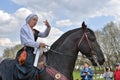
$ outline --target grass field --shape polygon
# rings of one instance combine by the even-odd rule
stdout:
[[[73,74],[74,80],[79,79],[80,79],[80,72],[78,71],[74,71]]]
[[[81,80],[80,76],[80,72],[78,71],[74,71],[73,74],[74,80],[79,79],[77,80]],[[102,78],[98,79],[93,79],[96,80],[105,80]],[[94,76],[95,78],[95,75]]]

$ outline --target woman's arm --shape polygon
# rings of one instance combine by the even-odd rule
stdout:
[[[47,29],[43,32],[41,33],[40,31],[38,35],[40,37],[47,37],[51,29],[51,27],[47,20],[46,19],[45,24],[47,27]]]
[[[93,70],[90,69],[88,73],[89,76],[93,77],[94,73]]]
[[[43,37],[43,38],[48,36],[49,32],[50,32],[50,28],[47,28],[44,32],[40,32],[38,33],[38,37]]]
[[[83,77],[87,74],[82,70],[80,74],[81,77]]]

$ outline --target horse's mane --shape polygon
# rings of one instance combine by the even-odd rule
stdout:
[[[67,36],[68,36],[72,33],[81,29],[79,28],[71,30],[70,30],[65,33],[59,38],[51,45],[51,49],[54,49],[52,50],[57,49],[57,46],[58,48],[60,44],[61,45],[63,43]]]

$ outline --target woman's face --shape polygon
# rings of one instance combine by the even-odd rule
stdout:
[[[31,28],[32,28],[37,24],[38,18],[31,18],[29,22],[28,23]]]
[[[84,65],[84,68],[88,68],[89,66],[86,62]]]
[[[116,66],[116,69],[119,70],[120,70],[120,66]]]
[[[107,66],[106,71],[110,71],[110,68],[108,67]]]

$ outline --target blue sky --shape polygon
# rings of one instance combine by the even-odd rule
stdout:
[[[75,0],[77,1],[73,0],[2,0],[0,3],[0,16],[1,20],[0,25],[1,33],[3,34],[0,34],[0,56],[2,55],[4,48],[9,47],[11,47],[17,44],[20,44],[19,35],[19,30],[21,26],[25,23],[25,19],[29,14],[33,12],[39,15],[39,20],[38,24],[36,28],[40,30],[41,31],[45,29],[45,26],[43,29],[44,23],[43,25],[42,21],[47,19],[50,23],[52,25],[52,29],[50,34],[48,38],[42,39],[39,40],[42,41],[48,44],[50,44],[54,42],[57,38],[65,32],[71,29],[73,29],[81,26],[82,21],[85,21],[89,28],[90,28],[95,31],[96,30],[101,30],[105,25],[111,21],[118,22],[120,21],[120,1],[118,0]]]
[[[13,13],[18,9],[24,6],[21,6],[15,3],[10,0],[1,0],[0,6],[0,10],[3,10],[9,13]]]

